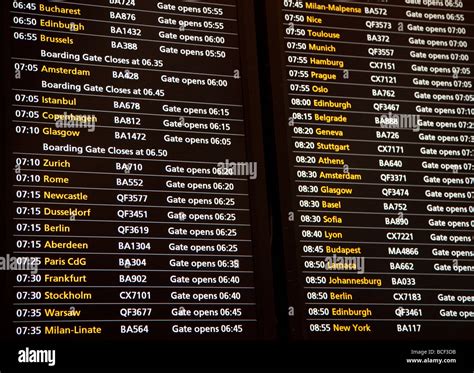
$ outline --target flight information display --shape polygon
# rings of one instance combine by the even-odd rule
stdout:
[[[428,339],[432,338],[471,339],[474,325],[474,219],[474,118],[473,67],[474,5],[471,1],[453,0],[320,1],[283,0],[267,3],[270,56],[275,105],[275,121],[289,294],[289,312],[294,337],[312,339]]]
[[[353,368],[355,359],[377,365],[375,357],[409,368],[431,363],[441,368],[470,367],[474,324],[474,1],[465,0],[9,0],[2,2],[1,110],[0,187],[0,371],[49,366],[69,371],[103,367],[115,370],[157,364],[183,370],[215,365],[220,371],[275,366],[297,362],[314,367],[308,354]]]
[[[269,271],[269,236],[264,189],[263,149],[254,145],[261,143],[257,89],[250,86],[259,81],[242,61],[251,61],[256,67],[255,43],[247,40],[252,28],[241,26],[242,17],[252,18],[251,8],[234,0],[197,2],[133,0],[9,1],[5,4],[10,48],[8,110],[6,162],[8,186],[8,262],[15,271],[9,272],[10,334],[21,340],[42,341],[117,339],[258,339],[270,336],[262,317],[271,324],[273,309],[272,288],[262,286]]]

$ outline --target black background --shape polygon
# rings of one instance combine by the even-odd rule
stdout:
[[[269,201],[270,218],[268,222],[271,227],[275,307],[278,319],[276,339],[272,342],[224,343],[201,342],[197,343],[175,342],[130,343],[117,341],[80,343],[68,342],[36,345],[41,349],[50,348],[57,350],[57,367],[44,370],[63,372],[106,371],[158,372],[195,371],[214,371],[219,372],[268,370],[277,368],[294,372],[336,372],[344,370],[359,372],[375,371],[394,372],[424,371],[421,367],[409,367],[404,364],[404,358],[409,356],[410,349],[453,348],[458,350],[456,367],[442,367],[440,371],[453,372],[472,372],[474,368],[473,349],[474,345],[471,341],[463,343],[442,341],[396,342],[389,341],[369,342],[288,342],[289,326],[287,315],[287,304],[286,284],[293,274],[285,274],[284,255],[280,207],[284,211],[278,186],[279,173],[276,169],[277,149],[274,139],[274,115],[271,94],[269,59],[266,29],[267,14],[263,1],[237,0],[255,6],[257,28],[257,45],[259,64],[262,113],[251,113],[262,117],[267,175],[266,187]],[[35,343],[14,343],[6,337],[6,322],[0,322],[0,337],[2,343],[0,353],[0,372],[40,371],[36,366],[16,366],[17,349],[26,347],[35,348]],[[8,94],[9,50],[6,30],[9,23],[8,5],[5,0],[2,4],[2,86],[2,130],[7,125],[6,94]],[[5,212],[8,196],[4,182],[0,182],[0,211]],[[7,291],[4,273],[0,272],[0,290],[4,295]],[[3,303],[0,311],[1,321],[8,321],[6,310],[7,304]],[[6,243],[5,221],[0,224],[1,242]],[[8,175],[5,158],[0,163],[1,175]],[[6,136],[2,135],[0,139],[2,149],[6,149]],[[249,68],[255,70],[256,66],[250,64]],[[438,371],[430,366],[428,371]],[[275,325],[271,319],[267,325]],[[245,23],[254,21],[246,18]],[[9,152],[1,151],[2,156]],[[258,92],[253,92],[255,98]]]

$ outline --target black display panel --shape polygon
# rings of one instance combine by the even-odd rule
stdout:
[[[474,102],[472,73],[474,5],[467,1],[285,1],[267,3],[276,136],[285,252],[289,287],[289,314],[293,337],[318,340],[415,339],[472,339],[474,311],[473,282],[474,269],[473,232]]]
[[[474,300],[473,201],[474,130],[473,57],[474,5],[466,0],[374,0],[370,1],[236,0],[31,0],[2,2],[1,110],[0,187],[0,371],[186,371],[309,370],[420,371],[472,372]]]
[[[257,69],[251,4],[227,0],[206,2],[126,0],[55,2],[9,1],[3,5],[10,56],[6,62],[8,107],[3,135],[7,142],[5,151],[7,244],[3,248],[12,271],[8,271],[7,336],[18,341],[181,340],[254,340],[271,338],[274,333],[270,259],[263,154],[260,125]]]

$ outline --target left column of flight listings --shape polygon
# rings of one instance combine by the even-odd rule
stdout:
[[[250,148],[251,126],[247,119],[245,71],[241,63],[239,6],[235,0],[198,2],[182,1],[117,0],[28,2],[10,0],[10,80],[7,160],[10,191],[7,252],[16,271],[9,271],[12,335],[35,340],[81,340],[93,337],[137,339],[255,339],[261,336],[257,263],[262,249],[254,237],[267,235],[257,227],[253,190],[258,180],[258,163]]]

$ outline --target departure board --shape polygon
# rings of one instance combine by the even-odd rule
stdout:
[[[466,0],[4,0],[0,6],[2,13],[0,176],[0,373],[47,368],[64,372],[104,371],[197,370],[226,372],[276,368],[337,371],[344,368],[417,370],[473,372],[474,286],[474,1]]]
[[[248,41],[252,26],[252,8],[233,0],[199,2],[134,0],[66,1],[11,1],[5,3],[8,46],[8,121],[3,133],[6,139],[8,245],[5,251],[17,270],[9,272],[9,333],[20,341],[173,340],[235,340],[268,338],[272,333],[263,322],[272,323],[272,288],[263,286],[270,273],[268,218],[265,201],[265,181],[261,140],[257,82],[255,42]],[[253,68],[242,64],[251,60]]]
[[[267,2],[275,120],[285,247],[289,292],[289,311],[293,336],[297,338],[320,339],[471,339],[474,325],[474,293],[472,289],[474,270],[474,203],[474,120],[473,68],[474,5],[471,1],[450,0],[321,1],[284,0]]]

